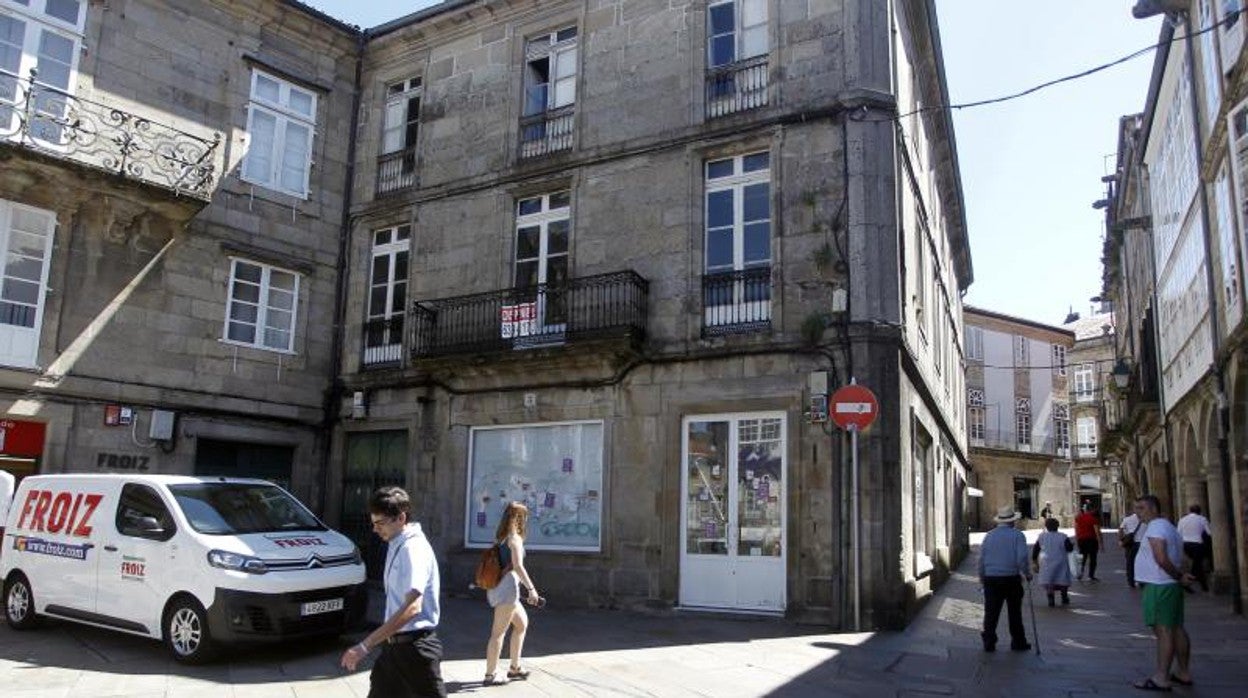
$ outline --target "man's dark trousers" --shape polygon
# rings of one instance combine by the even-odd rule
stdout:
[[[1135,587],[1136,583],[1134,575],[1134,564],[1139,548],[1139,543],[1128,543],[1124,548],[1126,560],[1126,572],[1129,586]]]
[[[440,663],[442,656],[442,645],[435,632],[429,630],[412,632],[413,639],[402,642],[383,644],[381,653],[371,671],[369,698],[443,698],[447,695],[440,670]]]
[[[1204,591],[1208,591],[1208,585],[1206,563],[1206,556],[1207,550],[1206,546],[1203,542],[1199,543],[1184,542],[1183,547],[1185,553],[1191,561],[1191,572],[1201,586]]]
[[[982,636],[985,650],[995,649],[997,634],[996,630],[1003,603],[1007,606],[1007,614],[1012,647],[1023,647],[1027,645],[1022,613],[1022,601],[1024,593],[1021,575],[1011,576],[988,576],[984,578],[985,615]]]

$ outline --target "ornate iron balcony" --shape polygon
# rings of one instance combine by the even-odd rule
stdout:
[[[416,153],[415,148],[408,148],[403,150],[381,155],[378,159],[376,194],[380,196],[415,186],[417,181],[416,172]]]
[[[714,118],[768,105],[768,57],[763,55],[710,69],[706,75],[706,118]]]
[[[125,177],[166,187],[180,194],[207,200],[211,197],[215,174],[214,155],[220,142],[219,132],[209,140],[114,107],[77,97],[65,91],[38,81],[36,70],[31,70],[27,79],[0,69],[0,139],[54,157],[62,157]]]
[[[765,331],[771,328],[771,266],[764,266],[742,270],[704,275],[702,283],[704,313],[702,335],[707,336]]]
[[[574,105],[569,105],[522,118],[520,122],[520,158],[534,157],[571,149],[574,123]]]
[[[512,288],[464,296],[416,302],[413,307],[413,356],[418,358],[453,354],[499,352],[561,345],[581,340],[618,337],[640,342],[645,336],[648,299],[648,282],[631,270],[573,279],[560,286],[544,284],[532,287]]]

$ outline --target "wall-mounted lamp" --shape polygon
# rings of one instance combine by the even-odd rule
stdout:
[[[1104,209],[1108,207],[1110,203],[1109,199],[1100,199],[1092,203],[1092,208],[1097,210]]]
[[[1113,379],[1115,384],[1119,390],[1125,390],[1129,384],[1131,376],[1131,372],[1129,367],[1124,359],[1119,359],[1116,363],[1111,373]]]

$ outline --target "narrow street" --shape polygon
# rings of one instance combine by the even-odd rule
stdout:
[[[1150,672],[1155,647],[1150,633],[1140,622],[1138,593],[1126,587],[1122,555],[1115,546],[1102,557],[1097,582],[1075,582],[1071,607],[1046,608],[1042,592],[1035,610],[1041,653],[981,652],[978,634],[981,610],[973,556],[926,607],[911,628],[899,633],[832,634],[780,621],[684,614],[642,615],[610,611],[569,611],[553,606],[534,613],[524,663],[534,672],[528,681],[486,688],[480,684],[489,610],[479,598],[450,597],[444,600],[441,633],[446,646],[445,676],[453,693],[519,696],[1012,696],[1140,696],[1130,682]],[[0,683],[6,696],[104,698],[109,696],[168,697],[366,696],[368,671],[347,675],[336,666],[345,639],[244,651],[208,667],[188,668],[173,663],[158,643],[59,623],[28,634],[0,628]],[[1242,697],[1248,677],[1248,621],[1230,613],[1229,598],[1196,593],[1188,597],[1188,626],[1194,642],[1194,688],[1175,688],[1176,695]],[[1030,638],[1032,620],[1024,608]]]

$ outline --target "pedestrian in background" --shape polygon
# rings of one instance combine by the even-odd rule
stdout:
[[[1135,588],[1137,584],[1134,574],[1135,559],[1139,549],[1139,537],[1141,523],[1137,514],[1133,511],[1123,518],[1119,527],[1119,544],[1123,549],[1125,557],[1127,579],[1130,587]]]
[[[483,684],[488,685],[503,682],[496,680],[496,668],[500,659],[503,637],[511,627],[510,652],[510,665],[506,675],[509,680],[526,680],[530,672],[522,668],[521,656],[529,622],[528,616],[520,601],[520,583],[527,588],[527,601],[537,607],[544,603],[531,580],[524,563],[525,554],[524,541],[527,534],[528,508],[520,502],[510,502],[506,507],[496,531],[495,544],[498,548],[503,575],[498,585],[487,591],[487,600],[494,610],[493,623],[487,646],[487,664]]]
[[[441,674],[442,645],[435,632],[439,619],[440,578],[436,559],[419,523],[410,520],[410,497],[406,491],[397,487],[382,487],[370,497],[368,508],[374,532],[388,544],[383,571],[386,619],[383,624],[342,655],[341,666],[352,672],[374,647],[380,646],[382,650],[371,671],[368,698],[443,698],[447,695]]]
[[[1040,518],[1043,523],[1052,517],[1052,506],[1050,501],[1045,501],[1040,513]]]
[[[998,637],[996,631],[1003,603],[1007,608],[1008,624],[1011,637],[1011,651],[1026,651],[1032,648],[1026,638],[1022,615],[1022,601],[1024,594],[1022,579],[1031,580],[1026,539],[1023,533],[1014,527],[1020,516],[1011,506],[1001,507],[994,521],[998,525],[984,537],[978,562],[978,574],[984,593],[985,611],[982,635],[983,651],[994,652]]]
[[[1080,514],[1075,519],[1075,536],[1080,556],[1078,579],[1082,580],[1086,571],[1091,581],[1098,581],[1096,576],[1097,562],[1101,537],[1099,518],[1090,504],[1085,503]]]
[[[1070,604],[1069,589],[1072,582],[1068,554],[1074,549],[1074,545],[1068,536],[1058,531],[1058,520],[1049,517],[1045,522],[1045,531],[1040,534],[1033,548],[1032,559],[1037,563],[1038,581],[1045,589],[1049,607],[1055,607],[1055,593],[1060,592],[1062,605]]]
[[[1193,503],[1189,508],[1189,513],[1182,517],[1177,524],[1177,529],[1183,540],[1183,551],[1190,560],[1190,570],[1204,591],[1209,591],[1206,566],[1208,558],[1209,545],[1207,541],[1211,541],[1211,536],[1208,519],[1203,516],[1201,506]]]
[[[1184,597],[1182,586],[1192,583],[1193,577],[1180,569],[1182,550],[1182,538],[1173,524],[1161,516],[1159,499],[1152,495],[1146,495],[1136,500],[1135,509],[1145,529],[1136,561],[1135,579],[1145,585],[1142,601],[1144,624],[1151,626],[1158,643],[1155,672],[1150,676],[1133,684],[1136,688],[1153,691],[1171,691],[1171,684],[1191,685],[1193,680],[1190,671],[1190,639],[1184,627]],[[1176,662],[1178,667],[1172,672],[1171,668]]]

